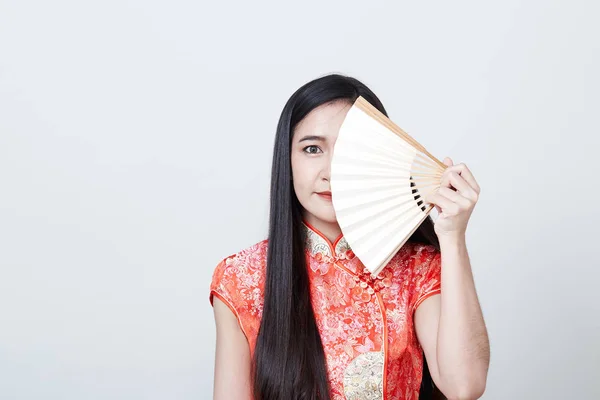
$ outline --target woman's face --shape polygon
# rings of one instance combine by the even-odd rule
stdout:
[[[306,115],[296,126],[293,133],[291,152],[291,161],[294,190],[299,201],[303,207],[305,220],[317,228],[337,223],[331,199],[330,174],[330,167],[334,145],[338,135],[340,127],[351,105],[348,101],[337,101],[319,106]]]

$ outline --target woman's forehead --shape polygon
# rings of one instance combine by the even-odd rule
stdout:
[[[299,122],[294,130],[295,139],[299,141],[304,137],[308,135],[315,136],[321,136],[327,139],[335,139],[339,133],[339,129],[348,111],[352,105],[347,101],[337,101],[322,105],[314,109]]]

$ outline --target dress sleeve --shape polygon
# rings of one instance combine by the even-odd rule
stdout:
[[[411,312],[413,313],[423,301],[433,295],[441,293],[441,253],[432,246],[424,246],[418,253],[415,263],[414,287],[415,291],[413,297],[414,300]]]
[[[238,293],[236,276],[229,267],[233,256],[231,256],[224,259],[218,263],[214,270],[210,287],[209,301],[212,307],[215,296],[219,298],[223,303],[227,305],[236,317],[243,332],[246,334],[239,310],[239,298],[235,296]]]

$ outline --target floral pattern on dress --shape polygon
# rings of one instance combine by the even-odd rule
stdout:
[[[309,272],[311,296],[317,324],[322,340],[330,383],[332,400],[353,399],[418,399],[423,365],[423,355],[414,330],[413,312],[424,299],[441,291],[441,255],[433,246],[416,243],[406,243],[375,278],[370,275],[341,234],[333,244],[316,229],[304,223],[306,264]],[[264,240],[224,259],[216,266],[210,288],[210,301],[216,295],[231,308],[248,340],[250,351],[253,356],[262,315],[268,240]],[[375,397],[374,387],[381,388],[381,397]],[[381,355],[381,362],[376,360],[375,354]]]

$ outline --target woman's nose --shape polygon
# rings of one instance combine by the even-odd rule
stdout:
[[[328,181],[330,180],[331,166],[331,162],[329,161],[324,168],[322,172],[322,179]]]

